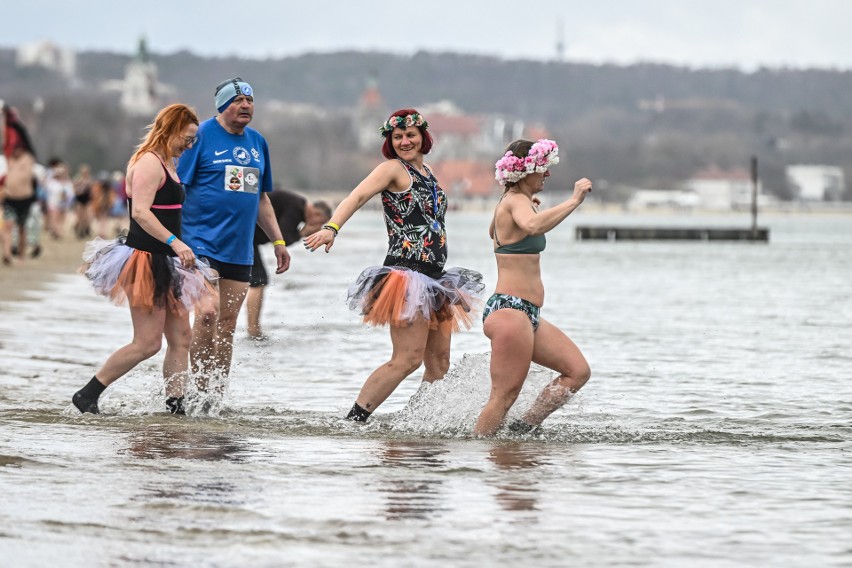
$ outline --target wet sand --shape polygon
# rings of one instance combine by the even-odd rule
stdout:
[[[42,238],[42,254],[37,258],[27,258],[23,263],[10,266],[0,264],[0,302],[13,301],[24,299],[28,291],[40,289],[47,283],[51,282],[59,274],[74,273],[80,266],[82,261],[81,256],[86,243],[69,236],[59,240],[54,240],[45,234]],[[4,311],[1,304],[0,311]]]

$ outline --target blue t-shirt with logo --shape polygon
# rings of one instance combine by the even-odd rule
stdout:
[[[255,130],[247,127],[241,135],[230,134],[213,117],[199,125],[198,141],[179,158],[178,175],[186,187],[186,199],[183,205],[182,228],[184,241],[199,256],[206,256],[222,262],[250,266],[253,262],[253,240],[261,193],[271,191],[273,186],[268,146],[262,135]]]

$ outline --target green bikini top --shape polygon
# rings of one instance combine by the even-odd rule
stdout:
[[[493,251],[497,254],[537,254],[545,250],[546,246],[546,239],[544,234],[538,235],[528,235],[519,241],[510,244],[502,245],[496,237],[496,225],[495,228],[495,240],[499,246]]]
[[[494,221],[494,238],[498,247],[494,250],[495,254],[538,254],[545,250],[546,246],[546,239],[544,234],[536,235],[528,235],[516,242],[505,245],[501,244],[497,236],[496,219],[496,210],[495,208]],[[504,194],[499,201],[502,201],[506,194]]]

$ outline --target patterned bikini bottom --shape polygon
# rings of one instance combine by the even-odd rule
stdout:
[[[530,320],[534,330],[539,327],[540,308],[527,300],[514,296],[506,294],[493,294],[487,301],[483,311],[483,322],[492,313],[501,309],[513,309],[518,310],[526,314]]]

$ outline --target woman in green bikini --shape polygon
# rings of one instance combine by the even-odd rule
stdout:
[[[581,204],[592,188],[590,180],[583,178],[575,182],[573,195],[566,201],[552,208],[539,212],[535,195],[543,190],[549,167],[558,163],[558,147],[554,141],[543,139],[536,142],[518,140],[510,144],[505,154],[496,164],[496,179],[506,188],[496,208],[489,232],[494,241],[498,272],[498,280],[495,292],[486,304],[483,316],[485,334],[490,339],[492,349],[490,366],[492,385],[490,396],[477,421],[474,433],[481,436],[494,434],[502,425],[509,410],[519,394],[533,362],[560,373],[540,394],[530,409],[520,419],[509,424],[511,430],[526,432],[541,424],[544,419],[567,402],[590,378],[590,368],[579,348],[558,328],[539,316],[544,299],[544,289],[541,277],[540,254],[545,248],[545,234],[558,225]]]

